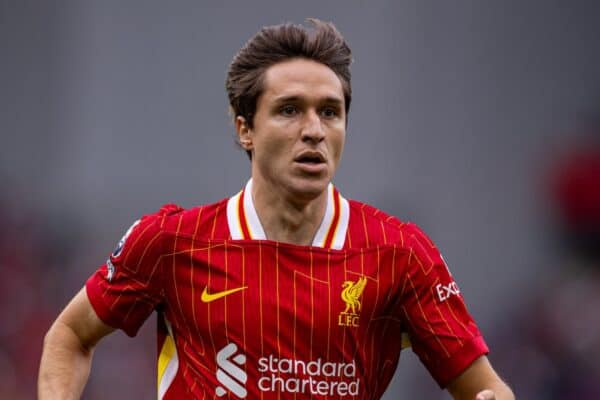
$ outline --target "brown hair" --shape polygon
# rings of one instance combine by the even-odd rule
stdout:
[[[345,102],[346,118],[349,110],[351,99],[351,76],[349,66],[352,60],[351,51],[343,37],[332,23],[321,21],[317,19],[307,19],[313,25],[313,29],[309,29],[301,25],[289,23],[272,26],[264,27],[244,45],[232,60],[227,74],[226,87],[230,104],[230,109],[234,117],[242,116],[251,128],[256,109],[257,101],[263,91],[265,71],[272,65],[294,58],[304,58],[321,63],[330,68],[338,77],[342,84]]]

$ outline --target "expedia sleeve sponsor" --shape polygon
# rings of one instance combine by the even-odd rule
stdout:
[[[440,283],[435,286],[435,289],[438,296],[439,301],[442,302],[446,301],[449,298],[454,295],[459,295],[460,291],[457,284],[453,281],[445,285]]]
[[[487,353],[488,349],[476,325],[468,312],[459,288],[437,248],[429,238],[416,226],[408,224],[404,229],[405,245],[409,254],[406,266],[402,271],[403,291],[398,313],[402,317],[410,338],[412,348],[437,382],[442,388],[446,385],[466,368],[476,358]]]

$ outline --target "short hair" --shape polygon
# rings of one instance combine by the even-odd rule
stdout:
[[[327,22],[310,18],[306,20],[312,24],[312,29],[296,24],[288,23],[272,26],[264,27],[246,43],[234,57],[229,67],[226,82],[226,87],[230,104],[230,110],[234,118],[238,116],[243,116],[249,126],[253,128],[253,118],[256,112],[257,101],[264,89],[264,79],[266,70],[273,65],[290,59],[301,58],[312,60],[325,65],[331,69],[341,81],[345,103],[346,119],[349,110],[351,99],[351,76],[349,67],[352,60],[350,48],[341,34],[331,22]]]

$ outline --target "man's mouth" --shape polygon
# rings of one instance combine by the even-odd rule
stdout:
[[[325,162],[325,158],[321,153],[317,152],[304,152],[294,159],[294,161],[305,164],[311,164],[315,165],[320,164]]]
[[[323,162],[318,158],[316,157],[303,157],[301,158],[296,160],[297,162],[311,164],[318,164]]]

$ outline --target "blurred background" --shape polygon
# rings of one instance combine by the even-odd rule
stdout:
[[[249,160],[236,147],[224,89],[225,72],[234,54],[261,26],[313,17],[334,21],[353,49],[353,96],[346,151],[335,183],[346,197],[368,202],[402,219],[416,222],[438,243],[470,308],[492,349],[491,360],[521,399],[600,399],[600,282],[599,243],[600,167],[600,3],[591,1],[560,2],[556,1],[299,1],[57,1],[1,0],[0,5],[0,373],[1,399],[28,399],[34,397],[42,340],[53,319],[109,254],[129,224],[169,201],[189,206],[215,201],[237,192],[249,176]],[[84,399],[137,399],[155,397],[155,324],[152,318],[134,340],[119,332],[100,343]],[[406,350],[385,399],[446,399],[414,355]]]

